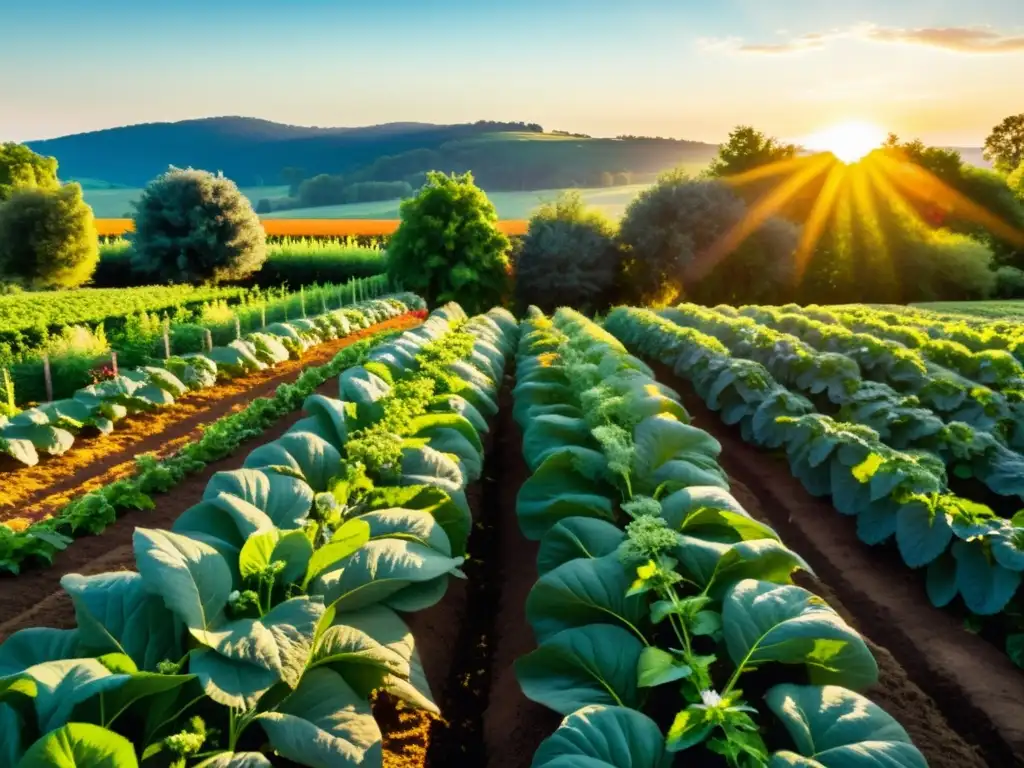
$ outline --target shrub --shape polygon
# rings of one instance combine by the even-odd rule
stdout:
[[[727,237],[747,216],[747,206],[725,183],[714,180],[693,180],[679,169],[662,175],[654,186],[646,189],[629,205],[620,226],[620,240],[625,250],[622,275],[626,300],[648,304],[661,304],[673,301],[682,294],[693,300],[715,303],[782,302],[790,288],[794,252],[799,238],[795,227],[781,220],[769,219],[743,239],[726,249]]]
[[[992,270],[993,254],[989,247],[971,237],[946,231],[934,231],[919,239],[907,243],[902,254],[899,277],[903,283],[902,299],[906,301],[974,300],[988,298],[996,288],[997,274]]]
[[[84,201],[79,184],[70,184],[56,190],[28,188],[16,190],[7,201],[0,206],[0,276],[35,289],[78,287],[89,280],[99,260],[99,244],[92,210]]]
[[[229,179],[203,171],[172,169],[147,185],[135,207],[132,263],[136,271],[157,282],[215,283],[242,279],[259,270],[266,258],[265,232],[249,201]]]
[[[548,313],[560,306],[570,306],[589,313],[609,305],[620,259],[613,225],[603,214],[586,208],[579,192],[567,192],[551,203],[543,205],[531,219],[516,262],[516,294],[521,306],[535,305]]]
[[[497,212],[483,191],[474,184],[472,173],[447,175],[439,172],[430,172],[424,185],[416,196],[403,201],[400,207],[401,221],[388,246],[389,272],[393,283],[422,296],[432,305],[457,300],[469,314],[484,311],[500,301],[508,284],[508,261],[509,240],[497,227]]]
[[[995,277],[995,285],[994,294],[1001,298],[1024,298],[1024,271],[1013,267],[1005,266],[996,270]]]

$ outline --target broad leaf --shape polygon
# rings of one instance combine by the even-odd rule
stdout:
[[[295,472],[304,479],[314,492],[323,492],[328,490],[329,482],[340,470],[341,456],[337,448],[318,435],[306,432],[295,432],[286,434],[274,441],[261,446],[249,454],[244,463],[243,467],[258,469],[278,467],[285,467]]]
[[[133,745],[123,736],[99,726],[85,723],[70,723],[45,735],[29,748],[18,764],[18,768],[137,768],[138,762]]]
[[[744,580],[732,587],[723,600],[723,633],[729,654],[736,665],[757,666],[771,662],[806,665],[812,682],[819,684],[839,684],[856,690],[868,687],[878,680],[877,664],[861,636],[844,622],[838,614],[816,595],[796,586],[783,586],[752,580]]]
[[[593,624],[564,630],[548,638],[534,651],[515,661],[516,674],[523,692],[528,698],[562,714],[567,715],[582,707],[594,704],[625,706],[638,709],[643,699],[637,687],[637,668],[644,645],[635,635],[623,628],[609,624]]]
[[[626,534],[612,523],[599,519],[583,517],[569,517],[561,520],[544,535],[537,556],[537,565],[538,575],[543,575],[565,563],[578,558],[597,558],[613,553],[626,538]]]
[[[792,739],[798,754],[807,760],[800,760],[792,752],[782,751],[775,754],[770,763],[771,768],[781,768],[792,765],[825,768],[925,768],[928,763],[913,745],[906,731],[887,713],[868,699],[847,689],[834,686],[802,686],[785,684],[772,687],[765,696],[765,703],[781,719]]]
[[[300,479],[271,470],[243,469],[215,473],[207,484],[202,498],[209,500],[217,499],[221,493],[239,498],[265,513],[276,527],[287,530],[300,528],[308,516],[314,497],[313,489]]]
[[[533,759],[532,768],[667,768],[671,757],[665,753],[663,735],[655,722],[636,710],[620,707],[589,706],[576,711],[566,718],[555,732],[541,743]]]

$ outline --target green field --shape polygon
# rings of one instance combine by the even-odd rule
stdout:
[[[294,209],[269,214],[264,218],[287,219],[398,219],[399,200]],[[544,202],[554,199],[562,189],[487,193],[502,219],[526,219]],[[587,203],[615,219],[620,217],[629,203],[649,184],[642,183],[610,187],[579,189]],[[141,189],[85,189],[84,194],[87,203],[91,205],[97,218],[122,218],[131,211],[131,201],[138,199]],[[288,191],[286,186],[242,188],[242,192],[255,204],[262,198],[285,197]],[[703,164],[695,163],[689,170],[695,174],[703,168]]]
[[[1024,300],[997,300],[989,301],[934,302],[911,305],[918,308],[941,313],[950,313],[972,315],[988,319],[999,318],[1024,318]]]

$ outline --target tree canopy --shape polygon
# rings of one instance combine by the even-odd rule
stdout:
[[[985,141],[984,150],[984,157],[992,163],[1000,171],[1004,173],[1012,173],[1024,160],[1024,113],[1007,117],[995,127]]]
[[[55,190],[60,186],[57,176],[58,164],[56,158],[39,155],[25,145],[10,142],[0,144],[0,203],[11,197],[15,189],[27,188],[32,189]]]

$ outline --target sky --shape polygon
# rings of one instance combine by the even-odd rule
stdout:
[[[4,39],[0,49],[0,141],[41,139],[120,125],[222,115],[253,116],[297,125],[350,126],[399,121],[453,123],[483,119],[536,121],[545,127],[606,136],[629,133],[719,142],[738,124],[749,124],[781,138],[796,141],[842,120],[866,120],[902,136],[944,145],[977,146],[1003,117],[1024,111],[1024,0],[477,0],[7,0],[0,0]]]

